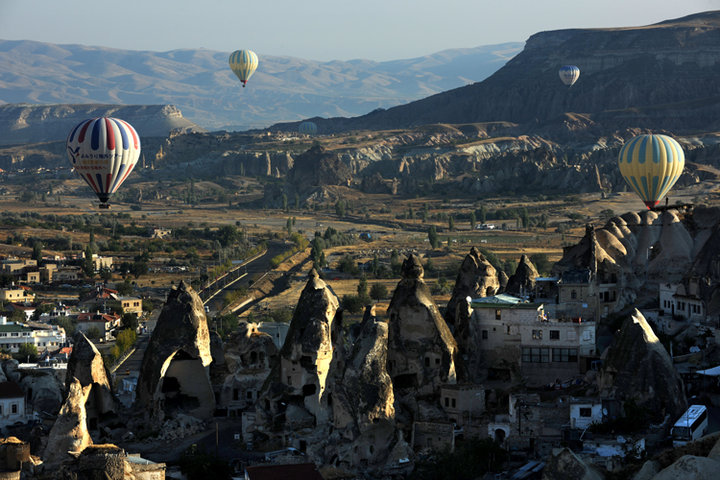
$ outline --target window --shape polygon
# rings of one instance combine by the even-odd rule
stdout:
[[[577,298],[577,294],[576,290],[572,290],[571,293],[571,299],[575,299]]]
[[[535,340],[542,340],[542,330],[532,330],[532,338]]]
[[[15,414],[18,413],[18,405],[15,403],[14,402],[11,406],[11,413]]]
[[[500,309],[496,309],[495,312],[495,319],[497,320],[501,320],[501,311]]]
[[[523,347],[522,352],[522,363],[550,363],[550,349],[544,348]]]
[[[429,357],[425,357],[424,362],[425,366],[428,367],[430,366],[430,359]]]
[[[488,331],[486,330],[482,330],[481,335],[483,340],[487,340],[488,338]]]
[[[560,338],[560,331],[558,330],[550,330],[549,338],[552,340],[559,340]]]
[[[449,407],[449,398],[447,397],[445,397],[444,401],[445,407]]]
[[[451,399],[451,404],[452,408],[455,408],[456,406],[456,399],[454,398]]]
[[[249,389],[246,393],[246,399],[248,400],[252,400],[253,398],[253,392],[250,390]]]
[[[233,389],[233,400],[235,400],[235,401],[239,399],[239,392],[237,388]]]
[[[559,348],[552,348],[552,362],[577,362],[578,358],[577,349]]]
[[[591,408],[586,407],[582,407],[579,409],[579,413],[580,417],[591,417]]]

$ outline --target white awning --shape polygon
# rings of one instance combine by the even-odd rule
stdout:
[[[696,371],[695,373],[708,376],[720,376],[720,366],[717,366],[712,368],[703,370]]]

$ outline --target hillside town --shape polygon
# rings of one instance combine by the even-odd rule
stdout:
[[[720,313],[714,301],[715,271],[701,271],[695,258],[714,258],[717,245],[710,234],[720,222],[719,209],[699,207],[690,210],[632,213],[610,219],[601,229],[588,224],[583,239],[567,248],[548,276],[541,276],[525,254],[510,275],[496,268],[474,246],[464,258],[447,305],[438,305],[425,282],[422,258],[414,253],[406,257],[385,315],[377,316],[375,305],[367,305],[361,322],[345,324],[341,301],[312,267],[289,324],[243,321],[224,340],[211,328],[202,299],[186,282],[171,289],[147,339],[140,368],[135,372],[117,370],[124,360],[107,354],[125,328],[142,337],[149,317],[139,297],[123,296],[110,284],[90,284],[79,268],[62,259],[9,257],[0,263],[10,285],[1,288],[0,342],[5,381],[0,386],[3,432],[27,438],[19,463],[41,477],[53,465],[75,472],[82,465],[62,452],[88,446],[82,454],[97,456],[93,469],[102,471],[111,457],[135,468],[136,457],[124,454],[127,447],[141,451],[143,472],[165,472],[167,460],[136,437],[153,438],[154,444],[194,437],[225,418],[235,433],[231,448],[246,472],[311,471],[300,478],[401,478],[414,472],[421,476],[441,454],[461,463],[474,461],[455,447],[474,442],[489,442],[481,450],[494,453],[489,470],[503,469],[505,478],[539,478],[540,472],[556,471],[560,479],[577,470],[621,473],[665,448],[689,448],[690,442],[716,429],[720,356],[716,342]],[[694,408],[705,417],[698,429],[679,429],[675,421]],[[112,257],[91,257],[95,270],[114,269]]]

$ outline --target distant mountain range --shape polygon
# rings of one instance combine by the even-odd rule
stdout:
[[[316,119],[319,131],[326,133],[364,129],[375,130],[405,128],[434,123],[458,124],[497,121],[514,122],[535,129],[553,122],[565,122],[561,117],[567,113],[590,114],[595,122],[599,121],[612,128],[649,128],[688,132],[720,130],[720,11],[711,11],[641,27],[594,29],[573,29],[541,32],[530,37],[522,51],[486,80],[457,88],[402,105],[352,118]],[[581,72],[579,80],[571,88],[562,84],[558,77],[558,69],[565,64],[577,65]],[[277,124],[272,130],[291,130],[298,127],[292,124]]]
[[[492,74],[522,49],[522,42],[472,48],[447,50],[420,58],[381,62],[361,60],[320,62],[289,57],[265,56],[260,52],[260,67],[244,90],[228,66],[229,53],[202,49],[161,52],[123,50],[77,45],[59,45],[30,41],[0,41],[0,103],[154,105],[176,105],[185,118],[206,129],[241,130],[264,127],[278,122],[291,121],[317,116],[328,117],[361,115],[379,108],[387,108],[482,80]]]

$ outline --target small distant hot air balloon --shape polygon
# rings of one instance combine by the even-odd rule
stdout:
[[[313,122],[309,121],[305,121],[300,124],[298,128],[298,132],[302,134],[312,135],[316,134],[318,129],[317,125]]]
[[[244,88],[247,82],[257,68],[259,63],[257,55],[252,50],[237,50],[232,53],[229,58],[229,66],[242,83]]]
[[[682,173],[684,166],[684,153],[677,141],[665,135],[645,134],[634,137],[625,144],[619,153],[618,162],[620,171],[628,185],[635,191],[649,209],[655,207],[676,182]]]
[[[66,143],[67,152],[72,166],[75,171],[93,190],[101,201],[100,208],[109,208],[108,201],[110,197],[126,179],[137,163],[140,153],[140,140],[138,134],[132,126],[123,120],[107,117],[84,120],[71,130]]]
[[[580,70],[577,66],[571,65],[566,65],[561,67],[558,73],[561,80],[566,86],[572,86],[578,79],[580,74]]]

